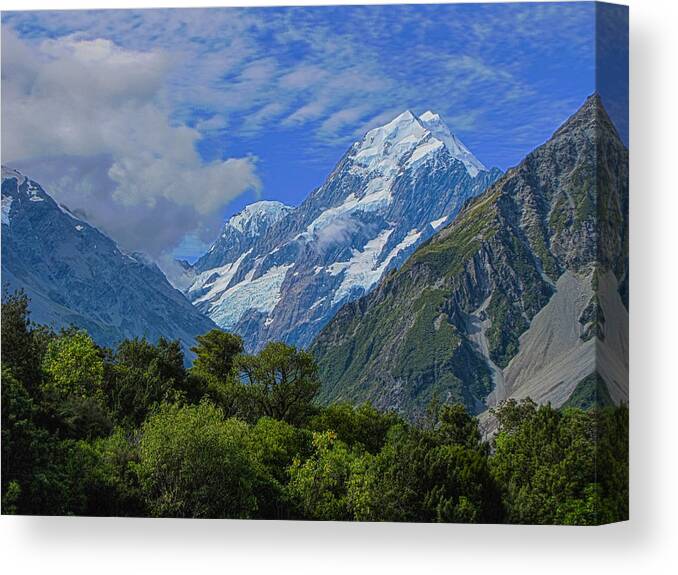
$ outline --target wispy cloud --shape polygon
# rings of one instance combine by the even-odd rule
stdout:
[[[525,68],[535,64],[530,52],[540,55],[559,44],[554,37],[566,38],[572,49],[590,50],[589,35],[581,30],[593,24],[589,13],[581,5],[554,4],[457,6],[386,6],[329,8],[165,10],[12,14],[7,21],[27,35],[81,33],[90,38],[109,38],[120,45],[134,49],[163,51],[176,63],[168,78],[168,97],[176,110],[187,116],[193,108],[206,108],[227,117],[233,128],[241,127],[252,136],[269,121],[279,120],[282,125],[305,124],[324,127],[316,136],[334,142],[338,136],[352,137],[357,126],[364,124],[364,115],[353,114],[353,122],[332,122],[330,117],[348,117],[348,110],[364,109],[367,116],[395,107],[433,108],[452,116],[478,101],[526,98],[539,90],[539,84],[525,77]],[[491,86],[492,94],[482,95]]]
[[[112,202],[120,209],[133,205],[178,206],[186,216],[163,249],[170,249],[189,233],[205,236],[232,197],[258,186],[258,171],[271,163],[229,150],[256,150],[272,138],[299,143],[294,152],[300,162],[331,164],[354,138],[408,108],[416,112],[435,109],[486,164],[514,162],[558,125],[587,95],[573,83],[564,91],[560,78],[575,68],[587,86],[586,74],[593,74],[593,7],[586,3],[510,4],[484,5],[372,6],[309,8],[140,10],[3,13],[3,157],[31,159],[60,154],[75,158],[96,157],[110,185]]]

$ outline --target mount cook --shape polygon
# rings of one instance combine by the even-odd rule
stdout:
[[[321,187],[315,189],[297,209],[272,201],[255,202],[229,220],[207,253],[187,271],[194,279],[185,292],[194,305],[222,328],[241,334],[249,349],[258,349],[268,341],[279,340],[305,348],[343,305],[366,294],[391,270],[399,266],[419,245],[452,220],[468,200],[480,194],[502,174],[497,168],[488,170],[448,128],[438,115],[429,111],[418,117],[407,110],[386,125],[371,130],[351,146]]]

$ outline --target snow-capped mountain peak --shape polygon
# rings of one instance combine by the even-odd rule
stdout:
[[[487,171],[450,132],[439,117],[431,112],[418,117],[409,109],[385,124],[371,130],[351,146],[322,185],[315,190],[295,209],[270,202],[257,202],[232,218],[209,250],[192,268],[194,278],[186,293],[196,306],[222,327],[242,335],[249,349],[257,349],[269,341],[278,340],[305,347],[341,306],[370,291],[389,270],[400,265],[413,250],[453,218],[469,198],[481,193],[500,176],[499,170]]]
[[[400,140],[409,136],[414,135],[420,137],[423,133],[422,127],[416,116],[410,110],[406,110],[385,125],[372,129],[365,135],[364,140],[371,140],[381,136],[387,139],[396,140]]]
[[[270,228],[293,212],[294,208],[277,201],[262,200],[248,205],[242,210],[233,216],[224,224],[219,235],[207,251],[192,267],[191,274],[199,274],[206,270],[223,266],[235,262],[244,253],[252,249],[253,245],[259,241]],[[198,283],[201,289],[203,284]]]
[[[385,125],[370,130],[356,146],[354,161],[357,166],[368,172],[380,171],[383,175],[387,175],[397,169],[402,159],[415,149],[427,134],[426,130],[413,113],[407,110]]]
[[[487,169],[468,149],[457,136],[452,133],[449,128],[442,119],[440,115],[429,110],[420,116],[419,120],[422,124],[434,137],[442,142],[452,156],[462,162],[471,176],[475,177],[479,171],[484,171]]]
[[[261,226],[271,225],[292,210],[293,208],[277,201],[262,200],[248,205],[240,212],[231,217],[226,225],[246,235],[255,235],[261,232]]]
[[[383,175],[388,175],[398,168],[404,158],[409,157],[411,163],[422,158],[444,146],[452,157],[462,162],[472,178],[487,169],[450,130],[439,115],[429,110],[418,117],[408,109],[384,125],[370,130],[361,141],[356,143],[355,161],[358,166],[369,172],[380,171]]]

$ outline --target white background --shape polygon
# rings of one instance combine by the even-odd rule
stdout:
[[[678,573],[678,479],[676,471],[678,404],[675,362],[678,352],[676,337],[676,266],[678,262],[678,146],[676,75],[678,71],[678,3],[673,0],[631,0],[631,167],[631,522],[596,528],[442,525],[351,524],[330,523],[2,517],[0,521],[0,564],[5,573],[59,573],[236,572],[355,573],[380,572],[416,574],[429,572],[561,573]],[[24,2],[0,0],[0,9],[185,6],[189,3],[169,0]],[[194,5],[272,5],[286,2],[217,2],[201,0]],[[296,5],[320,3],[295,0]]]

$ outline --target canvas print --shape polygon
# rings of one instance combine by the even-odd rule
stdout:
[[[26,515],[596,525],[628,519],[628,312],[629,308],[628,211],[628,8],[595,2],[533,3],[5,12],[2,16],[2,513]]]

